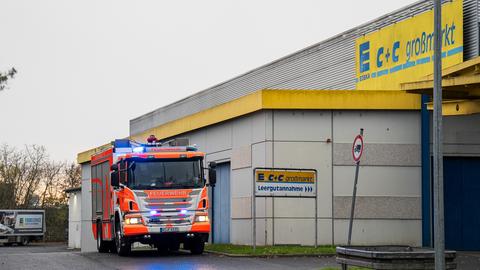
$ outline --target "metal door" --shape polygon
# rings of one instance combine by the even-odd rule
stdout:
[[[480,158],[456,157],[444,157],[444,183],[445,205],[445,244],[447,249],[461,250],[480,251]]]
[[[230,193],[230,163],[222,163],[217,165],[217,181],[214,192],[214,200],[213,229],[213,243],[230,243],[230,222],[231,218],[230,211],[231,200]]]

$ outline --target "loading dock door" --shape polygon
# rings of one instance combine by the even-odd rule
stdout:
[[[444,183],[445,205],[445,244],[447,249],[459,250],[480,251],[480,158],[458,157],[444,157]]]
[[[222,163],[217,165],[217,181],[214,193],[214,217],[213,221],[214,243],[230,243],[230,204],[231,200],[230,193],[230,163]]]

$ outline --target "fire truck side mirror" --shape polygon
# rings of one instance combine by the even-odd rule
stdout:
[[[111,180],[111,186],[115,187],[119,187],[119,177],[118,164],[112,164],[111,167],[111,176],[110,174]]]
[[[217,180],[216,175],[216,163],[214,162],[210,162],[209,165],[209,171],[208,169],[209,175],[209,185],[213,187],[215,186]]]
[[[120,186],[119,181],[119,173],[117,169],[116,171],[112,171],[111,174],[111,186],[114,187],[118,187]]]
[[[112,164],[111,167],[111,171],[118,171],[118,164]]]

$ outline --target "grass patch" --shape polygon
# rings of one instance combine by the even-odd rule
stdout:
[[[257,246],[255,252],[253,252],[253,248],[250,246],[241,245],[221,244],[209,244],[205,246],[205,250],[209,251],[213,251],[236,255],[286,255],[291,254],[306,255],[317,254],[322,255],[326,255],[335,254],[335,246],[318,246],[317,248],[310,246],[285,245],[271,246]]]

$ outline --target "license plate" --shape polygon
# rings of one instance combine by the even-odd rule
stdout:
[[[160,232],[178,232],[179,230],[179,228],[177,227],[168,227],[166,228],[160,228]]]

